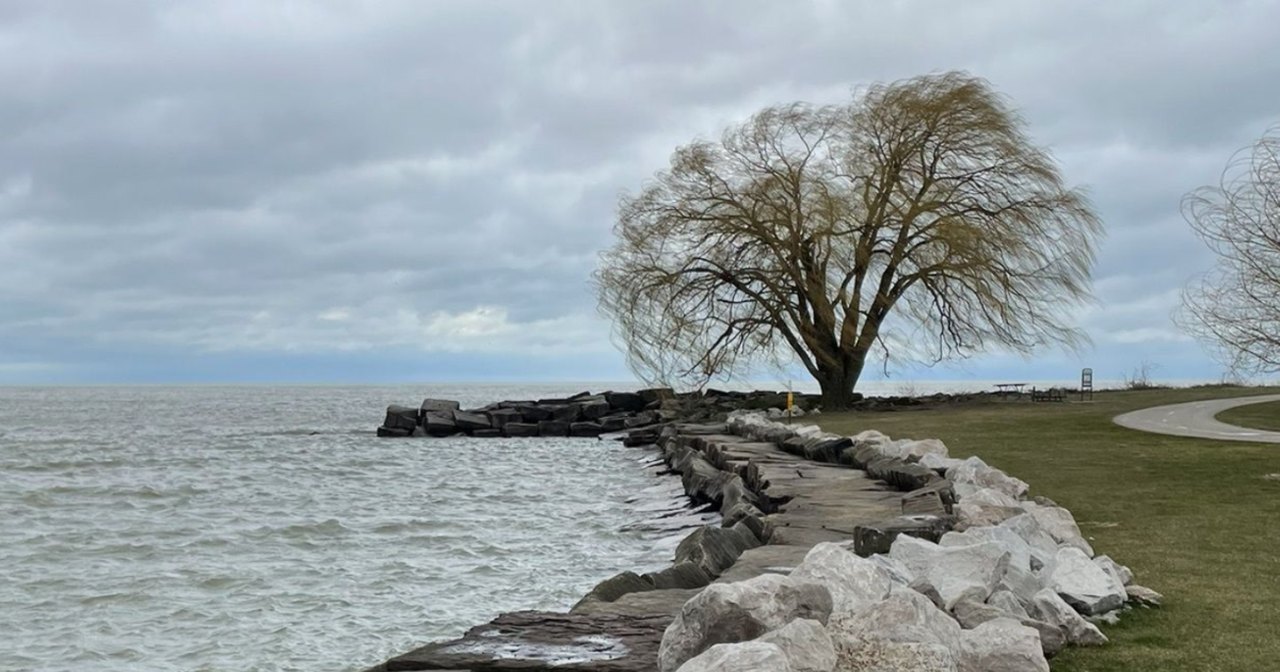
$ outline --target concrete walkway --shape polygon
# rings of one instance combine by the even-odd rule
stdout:
[[[1116,416],[1113,420],[1116,424],[1132,429],[1162,434],[1223,440],[1271,443],[1280,443],[1280,432],[1257,430],[1226,424],[1213,419],[1216,414],[1234,407],[1280,400],[1280,394],[1200,401],[1160,406],[1135,411]]]

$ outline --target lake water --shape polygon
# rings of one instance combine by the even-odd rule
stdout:
[[[498,399],[560,396],[581,390],[576,386],[471,386],[359,387],[92,387],[0,388],[0,670],[357,670],[428,641],[453,636],[508,609],[569,607],[595,583],[623,569],[642,571],[666,567],[681,533],[672,524],[696,525],[708,519],[684,511],[679,479],[655,476],[654,453],[594,439],[376,439],[372,433],[388,403],[416,403],[426,396],[444,396],[474,406]]]

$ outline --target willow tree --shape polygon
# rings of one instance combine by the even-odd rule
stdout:
[[[1251,148],[1239,152],[1229,162],[1217,186],[1205,186],[1185,196],[1182,213],[1191,226],[1218,256],[1217,268],[1184,290],[1180,324],[1218,350],[1223,360],[1235,371],[1245,373],[1280,372],[1280,126],[1264,134]]]
[[[611,318],[632,367],[641,378],[695,385],[746,370],[764,361],[798,360],[820,385],[826,408],[846,407],[869,358],[940,360],[968,355],[994,345],[1023,353],[1046,343],[1076,344],[1084,336],[1069,323],[1072,309],[1090,296],[1089,279],[1100,224],[1084,195],[1066,186],[1051,156],[1028,138],[1022,120],[984,80],[954,72],[873,85],[842,106],[786,105],[768,108],[725,132],[719,142],[695,141],[674,151],[670,164],[637,193],[622,196],[615,226],[617,242],[602,254],[595,276],[601,310]]]

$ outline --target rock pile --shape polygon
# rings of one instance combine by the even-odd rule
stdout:
[[[903,491],[904,517],[855,529],[853,544],[819,543],[788,574],[767,574],[732,583],[714,583],[686,602],[662,637],[657,661],[660,672],[728,672],[736,670],[773,670],[779,672],[846,672],[880,670],[923,670],[955,672],[1019,672],[1049,669],[1047,659],[1068,645],[1101,645],[1108,640],[1088,618],[1108,618],[1128,604],[1159,604],[1160,594],[1134,584],[1132,572],[1103,554],[1096,556],[1069,511],[1044,498],[1028,498],[1028,485],[975,458],[952,459],[941,441],[895,441],[875,431],[847,438],[823,433],[817,426],[795,427],[773,422],[759,414],[741,413],[729,418],[728,429],[751,440],[772,442],[807,459],[861,468]],[[737,480],[721,478],[720,491],[737,493],[731,506],[744,508],[741,520],[764,519],[756,504],[768,505],[767,483],[753,483],[748,470]],[[689,479],[697,459],[716,460],[713,454],[683,455],[673,468]]]
[[[393,405],[388,407],[385,419],[376,432],[380,437],[441,437],[464,435],[480,438],[509,437],[595,437],[601,434],[654,425],[674,420],[678,413],[663,406],[664,401],[676,398],[671,389],[656,388],[630,392],[580,393],[568,398],[515,401],[502,401],[479,408],[463,410],[457,401],[426,398],[419,407]]]

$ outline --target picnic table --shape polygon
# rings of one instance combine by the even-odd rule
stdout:
[[[1016,383],[996,383],[995,386],[1002,399],[1011,393],[1021,396],[1027,383],[1021,382]]]

